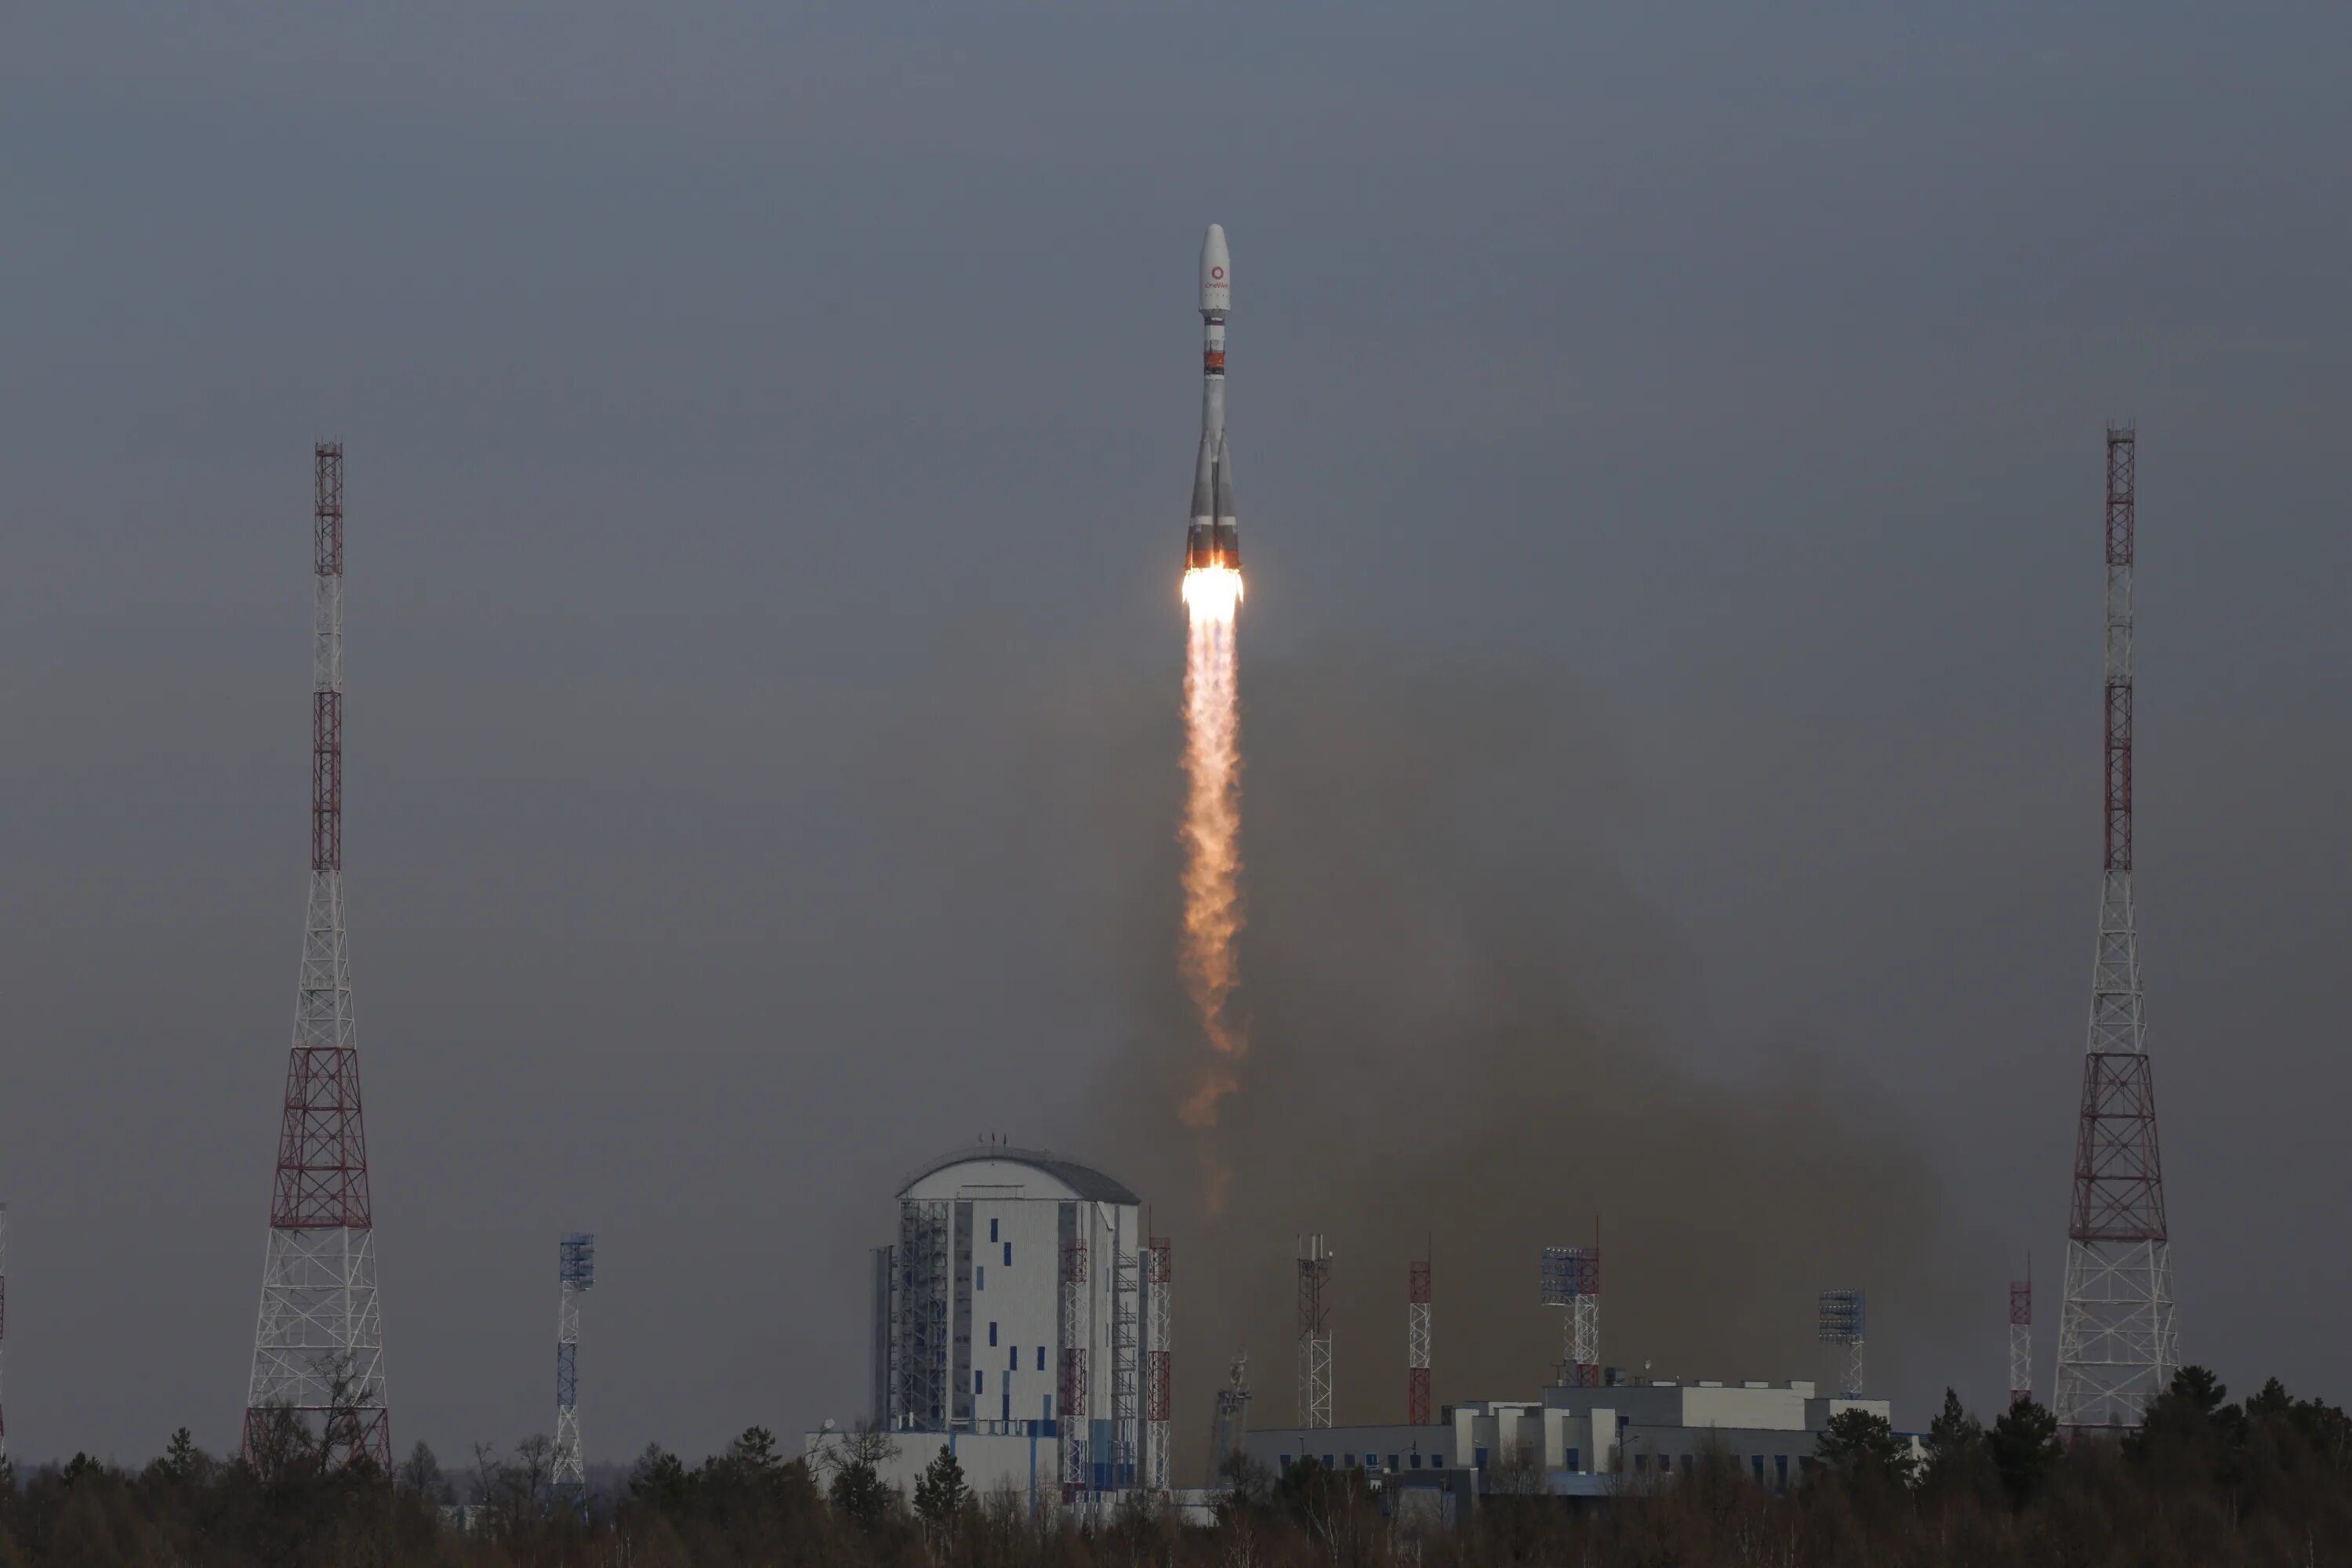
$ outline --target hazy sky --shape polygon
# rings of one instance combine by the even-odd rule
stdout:
[[[1179,563],[1198,405],[1193,267],[1205,222],[1232,235],[1231,426],[1252,582],[1244,633],[1249,789],[1313,838],[1312,789],[1342,825],[1300,850],[1251,841],[1281,892],[1244,971],[1278,1021],[1286,985],[1339,997],[1399,966],[1392,945],[1304,942],[1351,846],[1407,841],[1367,900],[1467,942],[1507,907],[1563,950],[1552,1005],[1639,1025],[1642,1117],[1597,1091],[1557,1117],[1609,1120],[1612,1185],[1559,1192],[1560,1228],[1670,1194],[1740,1095],[1806,1104],[1843,1184],[1895,1148],[1918,1220],[1858,1205],[1850,1268],[1912,1270],[1874,1328],[1904,1426],[1948,1382],[1988,1406],[2002,1385],[2004,1282],[2033,1249],[2047,1383],[2095,905],[2102,425],[2128,415],[2141,429],[2140,898],[2185,1352],[2230,1381],[2352,1396],[2343,1331],[2345,770],[2352,756],[2346,510],[2352,16],[2341,5],[1153,5],[412,4],[16,5],[0,36],[0,1193],[14,1203],[5,1402],[16,1452],[152,1454],[176,1424],[228,1447],[244,1397],[305,883],[310,442],[349,449],[348,883],[397,1444],[507,1440],[550,1426],[556,1232],[600,1234],[581,1366],[592,1457],[855,1415],[864,1388],[864,1263],[906,1171],[982,1130],[1122,1166],[1137,1086],[1170,1051]],[[1725,1344],[1610,1318],[1614,1350],[1716,1376],[1828,1374],[1796,1310],[1772,1365],[1696,1364]],[[1262,1036],[1300,1156],[1357,1147],[1362,1110]],[[1339,1350],[1342,1399],[1393,1398],[1402,1326],[1377,1314]],[[1485,1202],[1459,1161],[1494,1083],[1466,1086],[1422,1190],[1441,1215]],[[1279,1295],[1279,1258],[1214,1278],[1194,1246],[1185,1300]],[[1452,998],[1418,1042],[1433,1081],[1482,1070],[1450,1047],[1480,1003]],[[1445,1312],[1439,1310],[1439,1398],[1523,1394],[1555,1351],[1535,1332],[1512,1387],[1451,1382]],[[1264,1196],[1273,1234],[1372,1222]],[[1775,1109],[1759,1184],[1817,1141]],[[1815,1237],[1780,1295],[1847,1282]],[[1288,1350],[1257,1345],[1268,1412],[1287,1407]],[[1772,1219],[1741,1214],[1737,1248],[1772,1254]],[[1517,873],[1558,867],[1557,919]],[[1384,1315],[1402,1281],[1341,1278]],[[1178,1342],[1194,1378],[1230,1346]],[[1641,1226],[1611,1233],[1639,1278]]]

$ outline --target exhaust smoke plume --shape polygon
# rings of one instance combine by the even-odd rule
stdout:
[[[1239,735],[1236,616],[1244,588],[1239,572],[1223,566],[1188,570],[1182,582],[1189,625],[1184,689],[1186,799],[1181,837],[1184,849],[1181,968],[1188,992],[1213,1054],[1200,1065],[1195,1081],[1180,1104],[1180,1119],[1190,1127],[1210,1127],[1217,1121],[1220,1103],[1238,1089],[1237,1061],[1246,1049],[1246,1037],[1226,1014],[1237,980],[1235,944],[1243,921],[1239,888]],[[1220,1189],[1222,1166],[1213,1162],[1210,1180]],[[1213,1209],[1222,1193],[1211,1193]]]

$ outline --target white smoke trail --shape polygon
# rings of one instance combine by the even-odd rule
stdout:
[[[1244,588],[1238,570],[1213,567],[1187,571],[1182,588],[1190,625],[1185,685],[1187,801],[1182,835],[1185,847],[1182,968],[1186,984],[1213,1054],[1202,1068],[1197,1086],[1179,1110],[1183,1122],[1199,1128],[1215,1124],[1221,1101],[1238,1088],[1237,1059],[1246,1051],[1246,1035],[1226,1015],[1236,980],[1235,942],[1244,921],[1239,890],[1240,774],[1236,622]]]

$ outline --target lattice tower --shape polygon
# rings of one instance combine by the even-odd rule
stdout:
[[[245,1433],[247,1453],[254,1454],[274,1408],[289,1408],[310,1427],[331,1465],[363,1457],[388,1469],[391,1447],[370,1191],[341,887],[343,453],[332,443],[315,447],[312,830],[311,872],[297,1011],[281,1124]]]
[[[1216,1393],[1212,1438],[1212,1485],[1224,1483],[1234,1456],[1241,1451],[1246,1419],[1246,1407],[1252,1396],[1247,1382],[1247,1352],[1238,1352],[1229,1366],[1228,1384]]]
[[[1132,1485],[1137,1473],[1138,1442],[1141,1418],[1139,1370],[1141,1360],[1139,1260],[1135,1253],[1121,1246],[1116,1234],[1109,1238],[1112,1265],[1112,1488],[1122,1489]]]
[[[1432,1278],[1430,1262],[1421,1261],[1409,1264],[1407,1341],[1407,1422],[1413,1426],[1428,1425],[1431,1418],[1431,1316]]]
[[[2138,1426],[2147,1403],[2167,1386],[2179,1362],[2165,1205],[2150,1063],[2147,1054],[2133,888],[2133,575],[2136,527],[2136,433],[2130,426],[2109,426],[2106,439],[2104,847],[2099,926],[2070,1217],[2068,1258],[2056,1366],[2053,1413],[2062,1428],[2119,1430]]]
[[[1092,1489],[1092,1431],[1088,1354],[1092,1334],[1092,1298],[1090,1289],[1088,1247],[1083,1234],[1064,1247],[1061,1262],[1061,1348],[1060,1432],[1065,1502]]]
[[[1843,1289],[1822,1291],[1819,1300],[1819,1338],[1822,1342],[1844,1345],[1848,1352],[1842,1398],[1855,1399],[1863,1398],[1866,1324],[1866,1296],[1862,1289]]]
[[[1599,1317],[1601,1284],[1601,1256],[1597,1243],[1591,1247],[1544,1247],[1538,1279],[1544,1304],[1562,1309],[1563,1355],[1557,1370],[1559,1381],[1564,1386],[1596,1387],[1601,1385]]]
[[[1299,1426],[1307,1428],[1328,1428],[1332,1424],[1332,1349],[1327,1298],[1332,1255],[1320,1232],[1305,1238],[1297,1262],[1297,1298],[1299,1342]]]
[[[1155,1492],[1165,1493],[1171,1489],[1171,1453],[1172,1436],[1172,1371],[1171,1314],[1172,1275],[1172,1247],[1169,1237],[1152,1237],[1145,1254],[1150,1327],[1144,1382],[1147,1468],[1145,1482]]]
[[[594,1244],[592,1233],[565,1233],[559,1242],[559,1277],[560,1297],[557,1343],[557,1413],[550,1485],[551,1498],[556,1505],[582,1509],[585,1504],[585,1479],[577,1411],[577,1353],[580,1327],[580,1298],[593,1286]]]

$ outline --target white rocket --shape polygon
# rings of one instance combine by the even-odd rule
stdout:
[[[1191,510],[1186,562],[1188,569],[1239,567],[1238,536],[1224,416],[1224,323],[1230,303],[1230,261],[1224,230],[1213,223],[1205,236],[1200,265],[1200,310],[1204,321],[1202,425]]]

